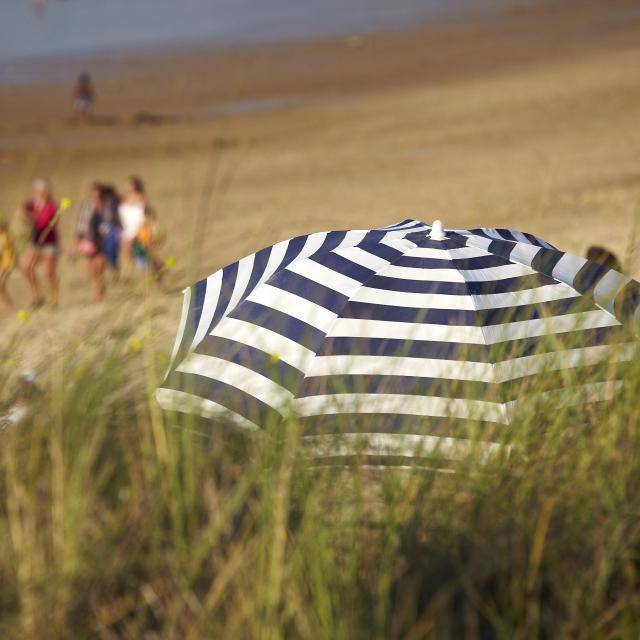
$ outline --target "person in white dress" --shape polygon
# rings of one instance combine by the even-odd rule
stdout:
[[[125,197],[119,206],[118,212],[122,228],[120,257],[122,258],[122,264],[121,273],[124,280],[130,278],[133,270],[133,261],[132,250],[133,244],[145,220],[145,212],[147,205],[147,201],[144,186],[142,180],[135,176],[131,176],[128,181],[128,189]]]

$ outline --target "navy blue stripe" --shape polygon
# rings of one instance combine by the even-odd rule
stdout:
[[[430,258],[405,255],[393,262],[395,266],[407,267],[425,269],[442,269],[465,270],[472,270],[504,266],[512,264],[509,259],[496,255],[488,255],[470,258]]]
[[[546,274],[551,275],[556,265],[565,254],[561,252],[544,248],[541,248],[532,261],[531,267],[535,270]]]
[[[319,355],[327,356],[332,355],[361,355],[449,359],[482,362],[488,362],[488,347],[484,345],[444,342],[379,338],[327,337],[323,343]]]
[[[538,238],[532,234],[524,232],[523,233],[523,234],[531,244],[539,247],[543,247],[544,246],[541,242],[539,238]]]
[[[453,326],[485,326],[527,320],[546,318],[584,311],[598,309],[591,300],[582,296],[518,306],[477,310],[422,308],[406,307],[353,301],[348,302],[340,313],[340,317],[345,318],[446,325]]]
[[[269,422],[277,423],[282,421],[282,417],[278,411],[251,395],[231,385],[204,376],[173,371],[162,387],[183,391],[198,397],[211,400],[259,425],[263,425]]]
[[[280,359],[272,357],[279,354],[270,354],[258,349],[236,341],[216,336],[209,336],[196,348],[195,353],[211,356],[238,364],[276,382],[292,392],[298,387],[304,378],[304,373]]]
[[[217,306],[211,322],[210,327],[216,326],[225,311],[231,297],[236,282],[238,270],[238,261],[224,268],[223,271],[221,287]]]
[[[630,321],[633,317],[640,304],[640,282],[632,281],[625,285],[617,295],[614,302],[616,317],[620,322],[626,323]]]
[[[270,330],[297,342],[302,345],[315,351],[315,347],[320,344],[325,334],[314,327],[290,315],[252,301],[247,300],[228,315],[233,318],[245,321]]]
[[[370,375],[356,375],[342,374],[306,378],[297,397],[306,397],[322,395],[347,394],[384,394],[413,395],[448,398],[453,399],[482,399],[488,401],[501,402],[499,395],[502,385],[475,381],[466,381],[416,376]],[[416,372],[421,369],[420,361],[416,359]],[[331,400],[327,399],[327,405],[331,407]]]
[[[452,399],[475,400],[498,403],[510,402],[517,399],[523,391],[534,388],[536,394],[548,391],[577,388],[590,383],[613,381],[623,378],[628,366],[622,363],[612,370],[610,361],[606,360],[598,365],[580,365],[569,369],[555,370],[524,376],[503,382],[490,382],[403,375],[369,375],[347,374],[312,377],[305,379],[298,397],[347,394],[406,395]],[[428,373],[416,360],[416,373],[421,369]],[[327,406],[331,407],[331,399],[327,398]]]
[[[466,245],[466,238],[459,234],[452,233],[447,232],[448,236],[443,240],[433,240],[422,232],[407,234],[406,238],[422,248],[442,249],[447,250],[461,248]]]
[[[582,296],[576,296],[571,298],[566,298],[525,305],[481,310],[477,311],[477,320],[480,326],[487,326],[520,321],[540,319],[547,319],[553,317],[581,312],[597,310],[598,308],[593,301]]]
[[[511,242],[515,242],[516,240],[511,231],[512,230],[501,228],[497,228],[495,229],[494,229],[498,234],[500,236],[505,240]]]
[[[347,303],[348,297],[336,291],[296,273],[285,269],[270,279],[269,284],[275,287],[302,297],[336,313]]]
[[[272,251],[272,247],[263,249],[254,254],[254,261],[250,278],[244,293],[242,299],[246,298],[253,290],[264,274],[270,256]]]
[[[482,295],[496,293],[502,293],[533,289],[542,286],[557,283],[553,278],[544,274],[533,273],[523,276],[519,276],[497,280],[460,282],[440,282],[428,280],[415,280],[377,275],[366,282],[367,287],[392,291],[418,293],[428,293],[454,295]]]
[[[197,329],[201,317],[204,304],[204,300],[207,287],[207,280],[205,279],[196,283],[192,288],[192,303],[191,324],[194,336]]]
[[[360,282],[365,282],[373,276],[375,272],[370,269],[339,255],[335,253],[330,253],[319,256],[314,256],[310,259],[336,272]]]
[[[371,433],[387,433],[429,435],[469,438],[471,434],[479,435],[477,429],[481,429],[481,437],[490,437],[491,433],[504,434],[504,426],[486,421],[472,420],[467,419],[409,415],[405,414],[334,414],[330,415],[307,416],[298,418],[306,435],[317,435]]]
[[[334,355],[363,355],[445,359],[480,362],[497,362],[507,359],[562,350],[609,344],[619,344],[625,342],[629,337],[621,326],[613,326],[528,338],[524,338],[492,345],[413,340],[374,338],[328,337],[324,341],[317,355],[329,356]]]
[[[289,242],[285,254],[280,264],[276,270],[277,271],[284,268],[294,261],[304,247],[308,237],[310,236],[307,235],[292,238]]]
[[[587,262],[578,272],[574,277],[573,281],[571,286],[581,293],[583,294],[592,293],[597,284],[611,269],[603,265],[593,262]]]
[[[358,245],[360,248],[367,252],[389,262],[393,262],[402,256],[403,252],[397,249],[379,242],[373,243],[370,242]]]
[[[340,313],[340,318],[348,318],[402,322],[436,324],[459,326],[476,326],[477,322],[476,312],[472,310],[460,310],[425,308],[413,308],[354,301],[349,301]]]
[[[322,245],[314,255],[328,252],[333,250],[339,246],[346,237],[346,231],[330,231],[327,235]]]

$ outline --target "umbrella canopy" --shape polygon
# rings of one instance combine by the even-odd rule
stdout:
[[[303,423],[306,441],[320,452],[339,415],[344,417],[339,430],[359,438],[367,432],[371,451],[386,447],[408,457],[417,449],[459,446],[460,424],[481,422],[491,426],[509,425],[523,390],[535,386],[559,404],[609,400],[622,381],[619,372],[598,364],[631,361],[637,347],[628,330],[640,302],[640,284],[611,269],[559,250],[533,235],[502,229],[444,231],[438,220],[433,226],[408,220],[382,229],[317,233],[290,239],[241,259],[185,290],[182,316],[169,370],[156,398],[164,408],[225,420],[254,430],[269,421],[294,416]],[[581,368],[592,374],[581,380],[579,394],[563,373]],[[532,385],[533,378],[548,380],[546,385]]]

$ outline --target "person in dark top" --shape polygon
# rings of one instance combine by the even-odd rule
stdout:
[[[89,197],[84,201],[81,207],[76,228],[76,251],[86,258],[88,275],[93,288],[96,302],[103,302],[105,295],[104,270],[106,266],[105,245],[110,231],[109,214],[105,215],[104,187],[99,183],[92,183]]]
[[[118,275],[118,261],[120,245],[121,229],[121,225],[118,211],[120,199],[114,187],[110,185],[104,185],[102,189],[102,199],[103,207],[102,212],[107,233],[104,242],[104,252],[108,267],[112,269],[116,280]]]

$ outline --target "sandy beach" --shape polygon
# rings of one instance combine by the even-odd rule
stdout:
[[[406,218],[442,219],[448,228],[508,227],[538,234],[561,249],[582,254],[589,244],[603,244],[625,257],[629,271],[638,276],[640,263],[631,254],[635,217],[640,210],[640,13],[629,0],[604,3],[590,0],[499,11],[405,32],[220,50],[173,50],[118,58],[50,60],[46,64],[55,83],[0,85],[0,215],[9,216],[26,196],[34,176],[49,175],[58,194],[79,203],[94,178],[123,185],[128,174],[141,174],[169,237],[165,251],[178,262],[166,281],[168,291],[154,293],[154,329],[160,349],[168,350],[176,324],[182,286],[264,246],[294,235],[319,230],[384,226]],[[37,312],[47,330],[41,339],[62,342],[100,322],[102,310],[92,306],[83,263],[70,260],[75,212],[68,213],[62,222],[61,307]],[[98,93],[95,123],[81,126],[70,118],[70,84],[85,66],[93,73]],[[122,316],[142,305],[135,298],[124,306],[125,289],[111,288],[107,306]],[[26,284],[15,276],[9,285],[18,307],[27,305]],[[10,316],[0,326],[8,337],[18,322]],[[43,354],[35,342],[28,351]]]

